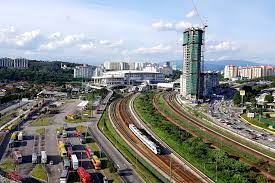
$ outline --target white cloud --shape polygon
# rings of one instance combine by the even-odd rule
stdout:
[[[89,42],[89,43],[80,44],[80,46],[79,44],[80,50],[85,51],[90,50],[96,48],[96,47],[93,42]]]
[[[120,46],[125,42],[122,40],[115,41],[113,42],[109,40],[100,40],[99,43],[100,44],[107,47],[111,48]]]
[[[75,44],[80,42],[84,40],[85,38],[84,34],[75,34],[71,35],[63,36],[62,35],[58,33],[55,33],[50,36],[51,39],[48,42],[41,45],[40,46],[39,50],[52,50],[63,47]]]
[[[174,26],[173,24],[168,22],[169,23],[165,23],[162,21],[157,21],[159,22],[152,23],[152,27],[155,29],[159,30],[160,31],[169,31],[174,30]]]
[[[27,43],[38,37],[39,33],[40,35],[40,31],[38,28],[37,30],[29,31],[31,32],[26,32],[20,35],[17,35],[14,40],[15,44],[19,46],[23,46]]]
[[[185,30],[185,29],[196,25],[192,25],[192,23],[184,21],[180,21],[175,23],[159,21],[158,22],[152,23],[152,28],[153,28],[159,31],[174,31],[181,32]]]
[[[179,21],[181,22],[177,22],[175,25],[175,30],[178,31],[182,32],[183,31],[187,28],[189,28],[193,26],[195,26],[190,23],[191,22]]]
[[[158,45],[151,47],[148,48],[142,47],[134,50],[133,53],[140,54],[149,54],[162,53],[166,53],[170,51],[171,51],[171,46],[167,45],[167,46],[162,45],[164,44],[158,44]]]
[[[8,46],[23,47],[30,43],[34,40],[39,36],[40,36],[40,30],[38,29],[22,33],[21,34],[16,31],[13,25],[8,27],[0,27],[0,43],[2,43],[2,45]]]
[[[186,18],[191,18],[197,15],[197,14],[195,10],[193,10],[191,11],[186,14]]]
[[[239,49],[236,44],[235,42],[229,41],[224,41],[217,44],[213,45],[210,45],[208,48],[209,51],[217,51],[215,52],[224,51],[235,51]]]

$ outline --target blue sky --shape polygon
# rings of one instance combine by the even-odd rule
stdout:
[[[107,60],[160,61],[182,59],[182,32],[186,27],[201,25],[200,20],[194,10],[191,0],[175,0],[171,1],[165,0],[93,0],[60,0],[56,1],[50,0],[45,1],[23,0],[0,0],[0,56],[19,57],[48,60],[62,60],[93,64]],[[275,16],[273,9],[275,5],[275,1],[271,0],[194,0],[201,15],[207,22],[209,26],[206,33],[206,60],[248,60],[262,63],[275,64],[275,26],[274,22]]]

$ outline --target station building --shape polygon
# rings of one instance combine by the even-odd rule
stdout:
[[[96,76],[92,77],[92,81],[94,85],[108,86],[109,85],[124,85],[139,84],[145,81],[147,81],[150,83],[154,84],[165,81],[164,80],[164,76],[162,73],[158,72],[147,71],[129,70],[124,70],[120,71],[108,71],[101,74],[103,75],[99,76]]]

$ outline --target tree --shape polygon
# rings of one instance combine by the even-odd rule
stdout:
[[[235,105],[239,105],[241,102],[241,97],[239,92],[236,92],[233,98],[233,101]]]
[[[273,101],[273,96],[270,94],[269,94],[265,96],[265,101],[267,101],[267,103],[272,103]]]

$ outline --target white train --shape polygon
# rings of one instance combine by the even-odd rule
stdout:
[[[149,141],[148,137],[143,134],[142,133],[134,124],[129,124],[129,127],[132,132],[143,142],[146,146],[156,154],[160,154],[161,153],[160,148],[160,147],[150,140]]]

